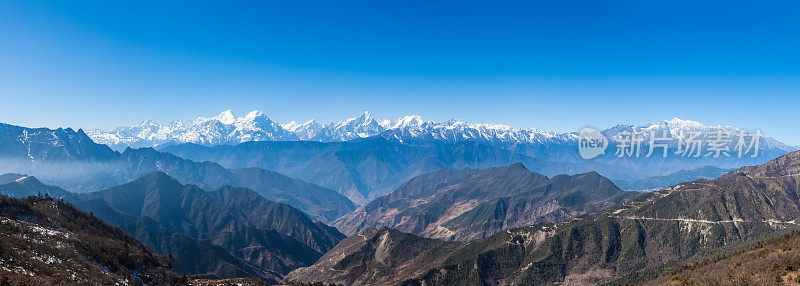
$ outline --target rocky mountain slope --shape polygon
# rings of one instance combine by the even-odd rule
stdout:
[[[418,276],[419,271],[398,273],[392,277],[392,281],[407,284],[443,285],[462,284],[596,284],[611,281],[624,275],[668,263],[684,261],[708,251],[769,236],[779,230],[799,227],[796,219],[800,214],[800,152],[793,152],[759,166],[741,168],[714,180],[699,180],[644,194],[624,203],[562,223],[510,229],[480,240],[445,246],[454,248],[442,262],[409,265],[405,267],[428,267],[428,271]],[[297,270],[287,276],[289,281],[343,281],[348,283],[377,281],[386,277],[361,275],[358,269],[373,263],[378,251],[367,245],[371,238],[365,234],[351,237],[339,244],[350,248],[334,248],[331,252],[339,255],[323,257],[315,266]],[[407,239],[399,239],[385,245],[397,248],[395,252],[417,249],[402,242]],[[433,250],[421,249],[414,254],[424,255]]]
[[[95,217],[80,211],[63,201],[34,197],[23,199],[15,199],[0,195],[0,285],[45,285],[82,284],[93,285],[151,284],[172,285],[183,284],[179,277],[169,269],[172,262],[166,256],[156,253],[120,230],[107,224]]]
[[[173,267],[177,273],[209,278],[244,277],[260,277],[268,281],[276,282],[289,270],[312,263],[323,253],[329,250],[345,237],[334,228],[310,220],[304,213],[285,204],[269,201],[249,189],[226,186],[208,192],[191,185],[182,185],[162,172],[157,172],[123,185],[88,194],[76,194],[67,192],[57,187],[44,185],[34,177],[12,174],[0,175],[0,178],[21,178],[5,184],[0,184],[0,192],[11,189],[13,196],[20,197],[40,194],[42,190],[49,190],[48,194],[67,194],[63,197],[78,207],[95,215],[129,233],[157,251],[174,256]]]
[[[160,152],[147,148],[141,149],[127,149],[112,166],[114,173],[115,182],[123,183],[156,171],[164,172],[185,184],[194,184],[210,190],[226,185],[236,186],[249,188],[266,198],[274,201],[286,203],[305,212],[315,219],[327,222],[335,219],[355,208],[354,204],[343,196],[332,190],[328,189],[274,172],[258,168],[226,169],[218,164],[206,161],[198,162],[187,160],[171,154]]]
[[[273,202],[248,189],[227,186],[223,186],[214,191],[207,192],[208,196],[224,205],[236,210],[239,216],[238,220],[247,222],[251,225],[263,229],[273,229],[294,239],[321,253],[325,253],[346,237],[336,229],[317,221],[313,221],[304,213],[286,204]]]
[[[746,245],[719,252],[698,261],[686,263],[650,279],[635,282],[641,285],[783,285],[795,285],[800,283],[800,271],[797,266],[797,262],[800,258],[800,230],[795,230],[788,233],[780,234]]]
[[[340,285],[395,285],[409,277],[419,276],[429,271],[430,265],[437,265],[443,263],[450,253],[461,247],[463,243],[453,242],[447,242],[435,239],[428,239],[386,228],[379,229],[367,228],[357,235],[352,236],[344,240],[332,250],[324,255],[314,266],[298,269],[287,275],[285,279],[293,283],[310,283],[322,281]]]
[[[352,235],[367,227],[377,228],[386,227],[430,238],[450,240],[470,240],[482,238],[510,228],[529,225],[558,222],[622,202],[637,194],[620,190],[609,180],[594,172],[570,176],[562,175],[551,178],[530,171],[518,163],[505,167],[476,170],[471,169],[455,170],[445,169],[413,178],[394,191],[363,206],[337,220],[333,225],[348,235]]]
[[[0,175],[0,195],[10,196],[16,198],[22,198],[30,196],[49,196],[58,199],[65,199],[73,198],[74,194],[66,191],[59,187],[46,185],[41,182],[35,177],[21,174],[10,173]]]
[[[296,268],[312,264],[326,251],[345,237],[332,228],[314,223],[300,212],[286,205],[268,201],[252,191],[243,188],[223,187],[215,191],[207,192],[194,185],[182,185],[176,180],[161,172],[156,172],[119,186],[81,196],[76,205],[97,215],[112,224],[116,224],[146,244],[163,253],[180,253],[185,249],[169,243],[177,235],[194,240],[201,246],[206,241],[236,259],[232,262],[220,261],[223,266],[211,265],[215,269],[207,270],[209,277],[242,277],[254,273],[269,281],[279,281],[281,276]],[[217,267],[233,268],[233,272],[214,273]],[[165,232],[169,236],[161,237]]]

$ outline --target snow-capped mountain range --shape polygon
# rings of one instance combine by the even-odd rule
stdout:
[[[218,115],[210,118],[202,117],[189,121],[176,121],[166,124],[157,123],[149,120],[133,126],[126,126],[105,130],[90,130],[86,132],[96,142],[108,145],[115,149],[165,146],[186,143],[192,143],[209,146],[227,144],[235,144],[251,141],[292,141],[303,140],[323,142],[343,141],[380,135],[385,138],[397,140],[404,143],[420,143],[436,141],[448,142],[473,141],[485,142],[497,146],[507,147],[522,144],[573,143],[578,139],[576,133],[565,133],[549,132],[532,129],[522,129],[500,124],[469,123],[459,120],[450,120],[442,122],[425,121],[419,116],[411,115],[392,120],[375,118],[368,111],[356,117],[326,124],[322,124],[315,120],[299,123],[294,121],[283,124],[278,124],[260,111],[252,111],[241,117],[235,116],[229,109]],[[636,130],[646,132],[655,131],[658,135],[665,131],[673,135],[686,131],[706,133],[712,130],[722,129],[732,131],[740,130],[729,126],[705,126],[697,121],[676,119],[652,123],[640,126],[621,125],[602,131],[609,137],[625,130]],[[788,151],[796,149],[770,138],[766,143],[774,147]]]
[[[326,124],[313,120],[302,123],[294,121],[283,124],[278,124],[259,111],[253,111],[241,117],[235,116],[229,109],[211,118],[202,117],[188,121],[176,121],[166,124],[162,124],[147,120],[137,125],[119,127],[106,130],[88,130],[87,134],[96,142],[108,145],[115,149],[150,147],[157,147],[185,143],[194,143],[204,145],[236,144],[251,141],[290,141],[303,140],[325,142],[343,141],[380,135],[404,142],[435,140],[454,142],[469,140],[476,140],[489,142],[522,143],[540,142],[556,138],[567,140],[575,136],[571,134],[562,134],[531,129],[518,129],[507,125],[495,124],[478,124],[455,120],[440,122],[426,121],[416,115],[405,116],[395,120],[377,119],[367,111],[356,117]]]
[[[652,138],[656,144],[661,143],[674,147],[679,144],[679,138],[688,139],[696,134],[695,139],[703,141],[703,144],[708,144],[713,140],[718,140],[718,142],[722,142],[732,150],[737,143],[738,137],[744,135],[746,140],[750,140],[753,134],[761,131],[753,130],[745,130],[728,125],[707,126],[695,121],[673,118],[673,119],[651,123],[639,126],[627,125],[618,125],[601,132],[614,143],[615,137],[622,132],[626,131],[640,134],[643,144],[647,146]],[[798,150],[798,148],[785,144],[771,137],[759,133],[759,142],[758,147],[761,149],[772,149],[781,150],[787,152]],[[717,138],[711,133],[722,134],[723,138]],[[658,138],[668,138],[672,140],[660,142]]]
[[[133,126],[124,126],[106,130],[90,130],[86,133],[96,142],[108,145],[115,149],[149,147],[155,147],[174,144],[187,143],[193,143],[205,145],[211,145],[232,144],[250,141],[282,141],[299,139],[295,133],[288,131],[259,111],[253,111],[241,117],[236,117],[229,109],[211,118],[200,117],[192,121],[176,121],[166,124],[161,124],[148,120]]]

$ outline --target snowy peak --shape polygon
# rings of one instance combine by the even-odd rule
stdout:
[[[297,140],[296,136],[283,128],[278,124],[270,119],[264,114],[257,110],[252,111],[241,117],[236,117],[229,109],[216,116],[209,119],[200,118],[191,125],[186,128],[176,130],[175,135],[174,143],[194,143],[206,145],[235,144],[250,141],[264,141]]]
[[[347,119],[330,124],[322,128],[318,134],[314,138],[314,140],[326,142],[335,141],[344,141],[359,138],[369,137],[378,135],[384,131],[390,122],[385,120],[378,121],[367,111],[366,111],[357,117]]]
[[[375,118],[367,111],[363,111],[365,112],[356,119],[359,119],[362,123],[363,124],[367,124],[373,121],[375,121]]]
[[[200,117],[194,121],[194,125],[211,123],[212,124],[233,125],[238,127],[241,126],[250,126],[255,125],[259,123],[265,123],[269,124],[273,122],[264,114],[260,111],[256,110],[252,111],[241,117],[237,117],[231,110],[226,110],[216,116],[210,118]]]
[[[145,120],[140,123],[141,124],[136,125],[136,127],[142,127],[140,128],[151,127],[157,127],[160,125],[155,122],[151,120]]]
[[[685,132],[692,132],[705,133],[716,130],[725,130],[733,132],[741,130],[730,126],[710,126],[704,125],[699,122],[690,120],[685,120],[677,118],[672,118],[674,119],[655,122],[636,126],[632,125],[618,125],[604,131],[604,133],[611,134],[616,134],[622,131],[640,131],[649,134],[654,132],[660,135],[665,132],[668,135],[672,134],[673,135]]]
[[[673,119],[650,123],[637,126],[631,125],[620,125],[601,131],[605,136],[613,141],[618,136],[630,136],[630,134],[636,134],[641,137],[644,143],[650,142],[651,139],[655,140],[674,139],[666,142],[671,145],[676,145],[679,138],[694,138],[698,140],[713,140],[722,136],[726,136],[716,141],[726,143],[731,151],[741,136],[747,137],[743,139],[751,140],[753,135],[758,133],[759,145],[761,148],[782,150],[786,152],[792,151],[795,149],[771,137],[764,136],[757,130],[749,130],[737,128],[729,125],[724,126],[720,125],[705,125],[696,121],[673,118]],[[704,141],[703,144],[708,144],[708,141]]]
[[[567,140],[574,136],[570,134],[562,134],[542,132],[532,129],[517,129],[507,125],[499,124],[486,124],[470,123],[465,121],[453,119],[439,123],[430,121],[426,122],[420,116],[413,115],[402,117],[394,122],[381,136],[394,139],[407,143],[418,142],[443,141],[448,142],[475,141],[503,146],[508,146],[516,144],[539,143],[556,140]]]
[[[157,147],[185,143],[191,143],[207,145],[235,144],[250,141],[297,140],[295,135],[267,117],[263,112],[256,110],[252,111],[241,117],[237,117],[231,110],[226,110],[214,117],[199,117],[192,121],[174,121],[168,124],[161,124],[150,121],[145,121],[139,125],[122,127],[106,130],[90,130],[89,135],[94,140],[120,150],[126,147]]]
[[[313,119],[301,125],[299,129],[297,130],[316,129],[318,130],[324,126],[317,121]]]
[[[281,124],[281,127],[291,132],[295,132],[297,128],[298,128],[302,125],[295,121],[291,121],[291,122],[285,124]]]
[[[299,139],[304,140],[310,140],[317,136],[319,132],[324,126],[315,120],[313,119],[302,124],[292,121],[286,124],[280,125],[285,129],[290,132],[294,133]]]
[[[245,120],[255,120],[256,118],[263,117],[267,117],[262,112],[258,110],[254,110],[246,114],[243,118]]]
[[[340,121],[336,123],[334,128],[347,128],[349,127],[353,129],[362,129],[366,127],[374,126],[376,125],[381,126],[375,118],[366,110],[364,113],[357,117],[344,120]]]
[[[395,129],[414,128],[419,127],[425,123],[425,122],[420,116],[416,115],[410,115],[402,117],[391,123],[390,127],[387,129]]]
[[[230,109],[229,109],[225,111],[214,117],[211,118],[211,120],[215,120],[218,121],[223,124],[233,124],[236,118],[234,114],[232,113]]]
[[[720,126],[706,126],[696,121],[688,120],[683,120],[676,117],[670,120],[661,121],[639,126],[640,129],[647,130],[697,130],[719,128],[723,128]]]
[[[690,127],[703,127],[704,125],[696,121],[688,120],[683,120],[676,117],[668,121],[664,121],[664,124],[671,128]]]

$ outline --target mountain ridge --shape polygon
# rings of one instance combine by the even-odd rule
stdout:
[[[550,178],[530,171],[520,162],[508,166],[478,170],[470,169],[456,170],[444,169],[413,178],[394,191],[363,206],[335,221],[333,225],[350,236],[367,227],[377,228],[387,227],[429,238],[464,241],[484,238],[506,229],[521,226],[564,221],[584,213],[590,212],[619,203],[637,194],[620,190],[611,181],[595,172],[590,172],[571,176],[561,175]]]
[[[561,223],[512,228],[482,239],[454,244],[445,244],[430,249],[413,247],[416,238],[407,239],[412,245],[404,245],[400,240],[385,245],[388,249],[370,246],[370,239],[357,234],[340,243],[348,248],[335,248],[330,252],[338,254],[325,257],[313,266],[296,270],[286,277],[289,282],[338,282],[348,284],[368,284],[374,281],[390,281],[395,284],[414,285],[486,284],[493,285],[546,284],[602,284],[623,276],[653,267],[684,261],[711,250],[763,238],[782,230],[800,228],[796,219],[800,214],[800,168],[800,151],[795,151],[758,166],[742,167],[713,180],[702,179],[683,183],[657,191],[643,194],[623,203]],[[399,272],[385,273],[364,272],[362,267],[371,267],[379,253],[408,251],[408,255],[429,255],[442,247],[450,247],[446,258],[434,260],[427,264],[416,263],[405,267],[429,268],[424,274]]]
[[[218,164],[201,160],[196,162],[150,148],[127,148],[122,152],[115,151],[105,145],[96,143],[80,130],[64,129],[53,130],[44,128],[34,129],[4,124],[0,124],[0,152],[3,158],[0,162],[0,173],[22,173],[30,175],[49,185],[57,185],[71,192],[86,192],[95,191],[122,184],[154,171],[164,171],[184,183],[196,184],[204,188],[211,189],[226,185],[247,187],[272,200],[287,203],[309,214],[315,219],[328,222],[355,208],[354,204],[342,195],[332,190],[294,178],[288,177],[273,171],[250,168],[239,170],[226,169]]]

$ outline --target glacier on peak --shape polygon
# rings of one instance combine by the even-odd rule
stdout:
[[[218,121],[223,124],[233,124],[236,119],[235,114],[234,116],[230,109],[229,109],[225,111],[214,117],[207,121],[211,121],[214,120]]]
[[[293,133],[301,140],[310,140],[314,138],[319,132],[322,128],[324,126],[315,120],[313,119],[301,124],[294,121],[284,124],[279,125],[288,131]]]
[[[297,121],[291,121],[291,122],[283,124],[280,124],[281,127],[291,132],[295,132],[295,130],[301,126],[301,124],[296,122]]]
[[[392,123],[391,124],[388,129],[394,129],[405,128],[416,127],[420,126],[426,122],[420,116],[416,115],[409,115],[400,118],[396,120]]]

